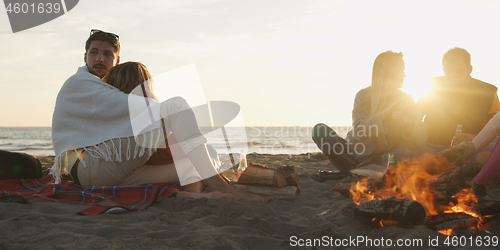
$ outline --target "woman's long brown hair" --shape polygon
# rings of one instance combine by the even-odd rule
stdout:
[[[131,93],[135,88],[143,83],[147,85],[146,88],[152,89],[151,75],[149,73],[145,65],[139,62],[127,62],[117,65],[110,69],[108,73],[104,76],[103,81],[117,88],[126,93]],[[136,90],[140,90],[139,88]]]

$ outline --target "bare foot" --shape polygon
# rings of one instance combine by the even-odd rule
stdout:
[[[201,198],[214,199],[225,198],[233,200],[233,195],[229,193],[222,193],[218,191],[206,193],[198,193],[182,191],[177,193],[176,198],[192,198],[197,199]]]

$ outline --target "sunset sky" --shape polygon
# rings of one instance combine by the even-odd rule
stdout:
[[[500,1],[490,0],[449,1],[353,0],[346,1],[316,0],[231,1],[215,0],[177,1],[83,0],[73,9],[59,18],[31,29],[13,34],[5,11],[0,11],[0,126],[51,126],[52,114],[57,94],[64,81],[83,65],[84,44],[91,29],[95,28],[119,34],[122,48],[120,62],[137,61],[145,64],[153,76],[190,64],[195,64],[207,100],[224,100],[239,103],[246,126],[312,126],[320,121],[330,125],[350,125],[352,105],[356,92],[370,84],[372,63],[378,54],[387,50],[403,52],[407,76],[403,90],[416,98],[429,89],[429,78],[442,75],[441,57],[449,49],[456,46],[467,49],[472,55],[473,77],[500,87]]]

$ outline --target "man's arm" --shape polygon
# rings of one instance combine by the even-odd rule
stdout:
[[[462,142],[463,141],[472,141],[477,135],[478,134],[461,133],[460,134],[456,136],[453,140],[453,145],[456,145]]]

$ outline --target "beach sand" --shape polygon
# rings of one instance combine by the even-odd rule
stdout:
[[[420,239],[422,246],[406,247],[404,249],[453,249],[445,244],[446,237],[421,225],[409,228],[394,226],[379,227],[381,225],[367,219],[354,216],[352,199],[344,197],[337,192],[330,191],[335,181],[318,182],[318,170],[323,169],[328,162],[322,154],[282,155],[248,154],[248,161],[264,164],[270,167],[276,167],[284,165],[295,165],[300,176],[302,191],[296,197],[295,201],[273,200],[267,203],[253,201],[217,199],[166,198],[146,209],[122,214],[105,214],[86,216],[76,215],[86,206],[46,202],[30,202],[26,204],[7,202],[0,203],[0,249],[206,249],[289,249],[304,244],[304,249],[333,249],[332,245],[325,244],[345,243],[347,247],[339,247],[334,249],[366,249],[366,243],[358,243],[357,239],[371,239],[374,245],[382,241],[385,246],[391,239],[392,243],[402,242],[418,244]],[[500,224],[498,220],[488,224],[490,233],[480,231],[479,236],[500,236]],[[500,200],[500,185],[488,185],[487,194]],[[478,249],[475,245],[478,236],[472,236],[472,242],[467,238],[467,249]],[[45,166],[52,165],[53,157],[39,157]],[[428,240],[433,240],[439,247],[431,247]],[[314,247],[306,247],[308,242],[317,245]]]

